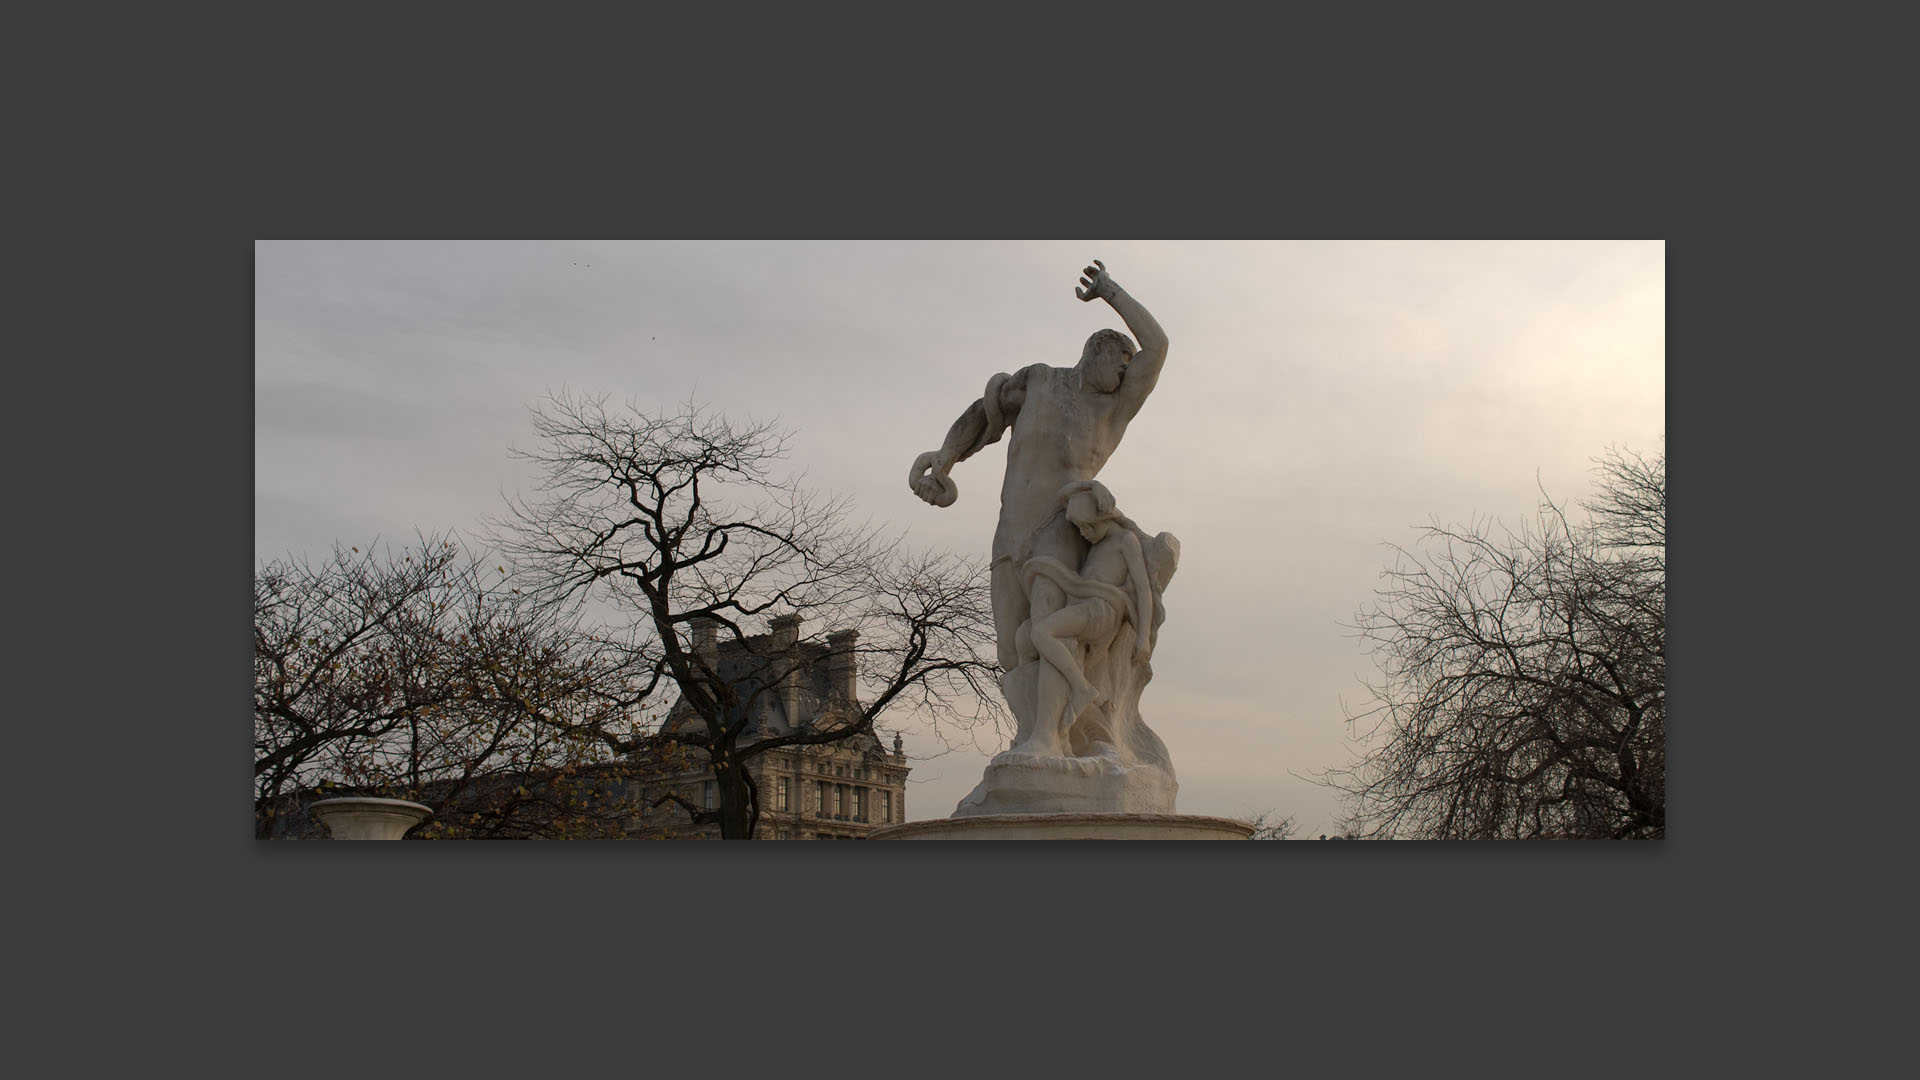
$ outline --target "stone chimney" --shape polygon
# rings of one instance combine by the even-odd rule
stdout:
[[[797,729],[804,724],[802,695],[803,677],[797,645],[799,628],[803,619],[797,615],[789,614],[774,617],[770,622],[772,643],[774,655],[769,658],[779,676],[777,694],[788,725]]]
[[[694,653],[717,671],[718,663],[718,621],[708,616],[696,616],[690,622],[692,633]]]
[[[859,638],[858,631],[849,629],[835,632],[828,635],[826,640],[829,647],[828,668],[830,695],[835,700],[851,702],[856,699],[857,659],[854,651]]]

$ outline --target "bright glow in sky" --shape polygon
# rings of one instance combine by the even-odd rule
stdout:
[[[1141,712],[1172,753],[1183,814],[1294,815],[1307,836],[1332,829],[1335,799],[1303,777],[1347,761],[1352,749],[1341,705],[1362,708],[1371,664],[1344,626],[1370,598],[1391,543],[1412,543],[1418,524],[1492,517],[1517,525],[1546,493],[1565,504],[1589,494],[1592,460],[1612,445],[1655,452],[1665,431],[1664,242],[279,242],[256,244],[255,547],[260,560],[451,529],[469,536],[531,477],[507,448],[533,444],[527,408],[561,387],[656,409],[695,397],[738,416],[775,417],[798,431],[794,460],[815,487],[853,495],[861,511],[922,545],[987,555],[998,507],[1005,440],[954,469],[960,501],[940,510],[913,497],[905,476],[994,375],[1040,361],[1070,367],[1093,329],[1125,326],[1107,304],[1074,299],[1080,269],[1095,258],[1160,321],[1172,343],[1159,385],[1100,476],[1143,529],[1176,533],[1183,547]],[[907,792],[910,820],[947,816],[1000,746],[918,760]],[[897,718],[911,754],[933,754],[940,745]]]

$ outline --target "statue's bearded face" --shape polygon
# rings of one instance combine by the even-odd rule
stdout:
[[[1119,388],[1134,351],[1124,337],[1108,331],[1101,331],[1092,336],[1085,345],[1079,365],[1083,383],[1087,388],[1102,393],[1111,393]]]

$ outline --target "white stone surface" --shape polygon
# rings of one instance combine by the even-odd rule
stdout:
[[[989,379],[985,392],[954,423],[940,449],[918,455],[908,481],[916,495],[936,506],[952,505],[959,493],[949,470],[1010,430],[999,520],[993,541],[991,583],[1002,689],[1017,722],[1014,744],[990,763],[979,787],[960,802],[954,816],[1018,813],[1126,812],[1172,814],[1178,785],[1164,745],[1139,715],[1139,697],[1153,673],[1149,661],[1165,611],[1160,598],[1179,561],[1179,544],[1170,532],[1151,536],[1120,512],[1112,493],[1094,480],[1156,385],[1167,354],[1168,338],[1151,315],[1094,261],[1074,292],[1082,300],[1105,299],[1139,339],[1139,347],[1115,330],[1092,334],[1072,369],[1037,364]]]
[[[1035,814],[970,816],[915,822],[876,830],[866,838],[874,840],[1247,840],[1255,829],[1249,822],[1200,815],[1039,813]]]
[[[392,799],[364,797],[348,797],[316,801],[309,805],[309,813],[324,826],[334,840],[400,840],[413,827],[432,815],[431,808],[415,802]]]

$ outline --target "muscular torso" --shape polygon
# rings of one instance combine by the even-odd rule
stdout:
[[[1095,393],[1079,387],[1075,369],[1036,365],[1024,371],[1025,397],[1012,421],[1001,500],[1001,513],[993,550],[997,558],[1031,542],[1034,532],[1060,512],[1059,489],[1070,481],[1094,479],[1116,448],[1126,428],[1116,395]],[[1085,549],[1063,517],[1059,523],[1066,545],[1054,554],[1070,558]],[[1062,546],[1050,543],[1042,546],[1050,549]]]

